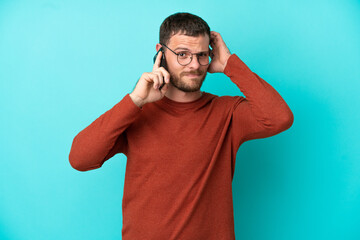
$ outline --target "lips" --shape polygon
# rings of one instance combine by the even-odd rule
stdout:
[[[192,78],[196,78],[201,76],[203,74],[199,73],[185,73],[182,75]]]
[[[193,77],[199,77],[201,75],[197,74],[187,74],[184,76]]]

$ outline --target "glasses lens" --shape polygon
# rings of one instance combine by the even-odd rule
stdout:
[[[177,57],[179,64],[184,65],[186,65],[190,63],[191,61],[191,53],[186,51],[182,51],[184,52],[179,52],[178,55],[178,59]]]
[[[210,62],[211,61],[209,53],[202,53],[198,55],[199,64],[202,65],[208,65]]]
[[[187,51],[183,51],[178,53],[177,59],[179,63],[179,64],[184,66],[189,64],[192,60],[192,55],[191,53]],[[203,52],[205,53],[201,53],[197,54],[198,58],[199,64],[205,66],[209,64],[211,60],[209,52]],[[195,54],[194,57],[196,56]]]

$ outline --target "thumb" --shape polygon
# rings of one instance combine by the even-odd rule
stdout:
[[[161,89],[161,93],[164,94],[167,92],[168,88],[168,83],[166,83]]]

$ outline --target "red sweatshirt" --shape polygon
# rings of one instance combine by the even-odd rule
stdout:
[[[240,89],[246,97],[238,96],[234,97],[228,96],[219,97],[208,93],[203,93],[202,97],[195,101],[186,103],[175,102],[165,97],[159,101],[146,104],[141,108],[134,104],[128,94],[118,103],[83,130],[74,138],[69,157],[71,166],[80,171],[85,171],[101,167],[104,162],[119,152],[127,155],[127,161],[122,205],[123,217],[122,240],[179,240],[235,240],[232,192],[232,182],[237,151],[242,143],[251,139],[270,137],[289,128],[293,122],[293,114],[284,100],[271,86],[246,66],[234,53],[229,59],[224,72]]]

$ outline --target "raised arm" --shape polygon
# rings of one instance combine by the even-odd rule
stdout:
[[[215,72],[221,72],[227,75],[238,87],[245,97],[238,96],[233,111],[232,125],[234,142],[237,147],[243,141],[258,138],[263,138],[271,136],[290,128],[294,120],[293,114],[284,100],[274,88],[247,67],[245,63],[235,54],[231,54],[220,34],[213,31],[211,33],[211,44],[214,55],[208,71],[212,73]]]
[[[168,72],[162,67],[160,67],[162,52],[160,51],[154,64],[152,72],[145,72],[140,78],[135,88],[132,93],[128,94],[118,103],[112,108],[106,112],[75,136],[72,145],[69,156],[69,160],[72,167],[80,171],[85,171],[101,167],[105,161],[109,159],[117,153],[121,152],[126,154],[127,145],[126,130],[135,120],[140,114],[142,106],[147,103],[156,101],[164,97],[168,87],[170,76]]]
[[[255,73],[251,71],[237,55],[233,54],[229,59],[224,72],[239,88],[246,98],[239,97],[233,112],[233,120],[232,124],[234,129],[234,137],[239,141],[245,141],[257,138],[263,138],[272,136],[281,132],[289,128],[293,124],[294,118],[293,114],[288,105],[276,90],[269,84]]]
[[[135,105],[128,93],[123,99],[112,108],[103,114],[74,137],[69,156],[69,161],[72,167],[80,171],[85,171],[95,169],[101,167],[104,162],[116,154],[116,153],[125,152],[127,143],[126,136],[124,132],[140,113],[141,109]]]

